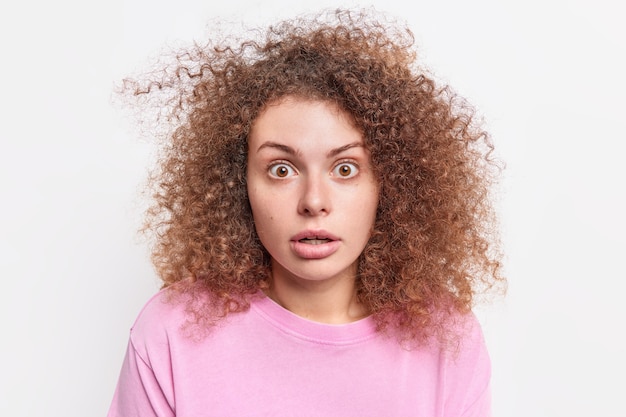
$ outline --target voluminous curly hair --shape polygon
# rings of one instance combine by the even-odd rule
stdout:
[[[369,11],[340,10],[282,22],[263,31],[253,31],[247,40],[227,38],[204,45],[197,44],[175,54],[175,63],[156,73],[125,82],[125,91],[159,106],[171,130],[161,151],[158,166],[151,178],[154,204],[148,213],[146,227],[154,236],[153,261],[165,287],[171,287],[191,296],[190,308],[198,321],[215,321],[216,308],[221,316],[248,308],[251,297],[267,284],[271,260],[256,235],[246,189],[247,136],[256,117],[268,104],[288,95],[331,102],[350,114],[363,135],[380,187],[380,200],[372,236],[358,262],[357,296],[378,321],[381,330],[397,329],[403,336],[415,341],[440,332],[449,318],[471,310],[477,294],[504,281],[500,273],[500,255],[490,191],[499,169],[490,157],[493,147],[487,133],[476,123],[473,108],[446,86],[440,87],[417,63],[412,32]],[[208,307],[204,301],[208,295],[212,305]]]

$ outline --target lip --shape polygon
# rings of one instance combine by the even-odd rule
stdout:
[[[300,257],[306,259],[322,259],[331,255],[337,251],[341,244],[340,239],[332,234],[324,230],[305,230],[293,236],[290,241],[293,251]],[[324,243],[317,242],[316,244],[302,242],[303,239],[329,240]]]

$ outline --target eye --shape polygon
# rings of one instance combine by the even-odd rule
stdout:
[[[358,167],[356,164],[349,162],[342,162],[336,166],[333,170],[333,175],[342,178],[351,178],[358,174]]]
[[[283,163],[277,163],[269,167],[269,172],[271,176],[278,178],[285,178],[295,174],[295,170],[290,165]]]

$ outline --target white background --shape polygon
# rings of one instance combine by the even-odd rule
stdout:
[[[262,23],[324,6],[351,5],[335,1],[315,0],[315,6],[294,6],[294,0],[241,1],[180,0],[41,1],[3,3],[0,12],[0,199],[0,416],[104,416],[112,396],[130,327],[141,306],[159,285],[148,259],[147,248],[136,236],[145,202],[138,196],[154,150],[151,141],[139,137],[110,101],[113,83],[139,69],[164,46],[203,38],[206,23],[216,17]],[[626,388],[625,302],[623,294],[625,242],[624,141],[626,31],[617,1],[458,1],[386,0],[373,3],[378,9],[407,20],[415,35],[425,64],[478,107],[507,166],[499,201],[510,289],[507,298],[479,311],[493,360],[494,416],[626,416],[623,398]]]

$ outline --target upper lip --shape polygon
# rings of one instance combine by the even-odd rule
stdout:
[[[339,240],[339,238],[328,232],[324,230],[305,230],[298,233],[291,238],[292,241],[298,241],[304,239],[317,239],[321,240],[325,239],[332,240]]]

